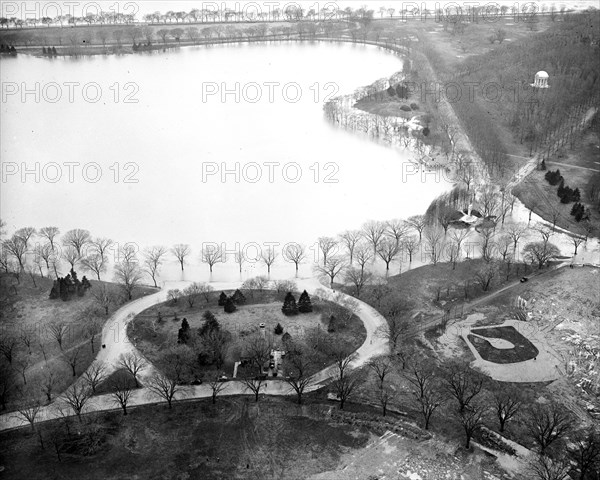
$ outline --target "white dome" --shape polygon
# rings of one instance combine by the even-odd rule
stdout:
[[[547,72],[544,71],[540,71],[536,73],[535,77],[538,78],[548,78],[549,76]]]

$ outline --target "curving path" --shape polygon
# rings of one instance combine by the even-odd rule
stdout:
[[[119,356],[131,352],[141,355],[127,337],[127,325],[136,315],[153,305],[166,301],[168,290],[178,288],[185,288],[190,282],[167,282],[159,292],[128,303],[112,315],[105,325],[102,332],[102,343],[106,346],[98,352],[96,359],[105,363],[108,375],[118,369]],[[373,308],[361,301],[323,286],[316,278],[294,278],[299,290],[305,290],[312,295],[317,293],[329,300],[351,298],[359,304],[355,313],[363,323],[367,333],[365,341],[355,352],[355,357],[350,365],[353,370],[366,364],[370,359],[389,352],[388,340],[376,332],[388,326],[385,318]],[[85,413],[120,409],[110,393],[92,397],[86,405]],[[128,408],[142,405],[167,402],[145,388],[134,390],[128,404]],[[337,368],[333,365],[314,374],[305,392],[315,391],[332,382]],[[59,407],[65,404],[59,396],[50,404],[41,408],[36,418],[36,423],[62,417]],[[189,399],[210,398],[212,394],[211,386],[205,385],[186,387],[184,392],[176,394],[176,400]],[[0,416],[0,431],[23,427],[29,425],[25,418],[17,412],[11,412]],[[294,390],[282,380],[269,380],[264,383],[263,394],[274,395],[294,395]],[[219,395],[238,395],[250,393],[241,381],[229,381]],[[215,291],[235,289],[241,287],[241,282],[211,283]],[[139,376],[142,384],[157,370],[150,364]],[[81,376],[76,383],[83,381]]]

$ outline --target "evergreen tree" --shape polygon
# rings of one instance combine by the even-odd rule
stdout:
[[[331,315],[329,319],[327,330],[330,333],[332,333],[336,331],[336,319],[334,315]]]
[[[46,55],[47,53],[46,49],[44,46],[42,50],[43,55]]]
[[[200,336],[203,336],[214,331],[220,331],[220,325],[213,313],[209,311],[207,311],[203,314],[204,322],[200,328],[198,332]]]
[[[243,293],[238,289],[236,289],[236,290],[232,296],[232,300],[235,305],[243,305],[246,303],[246,299]]]
[[[224,305],[224,309],[225,313],[232,313],[236,311],[238,309],[237,308],[233,301],[231,297],[228,297]]]
[[[390,87],[388,87],[387,92],[389,96],[394,96],[396,95],[396,91],[390,84]]]
[[[190,327],[188,322],[186,318],[183,318],[181,325],[181,327],[178,332],[178,343],[183,344],[187,344],[190,338]]]
[[[313,309],[311,301],[309,295],[305,289],[300,296],[298,302],[298,311],[301,313],[309,313],[313,311]]]
[[[228,298],[228,296],[223,292],[222,291],[219,297],[218,304],[220,306],[224,306]]]
[[[298,307],[295,298],[291,292],[287,292],[282,308],[282,313],[288,316],[298,315]]]
[[[277,335],[281,335],[283,332],[283,328],[279,322],[274,329],[274,333]]]

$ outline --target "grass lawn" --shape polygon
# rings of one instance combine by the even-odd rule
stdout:
[[[500,364],[516,363],[532,359],[538,355],[539,351],[527,338],[522,335],[512,326],[494,327],[473,329],[472,332],[483,337],[494,338],[505,340],[513,344],[515,348],[503,349],[499,349],[492,346],[490,342],[486,340],[471,334],[467,337],[484,360]]]
[[[4,479],[38,479],[57,478],[116,479],[158,479],[162,480],[190,478],[215,479],[303,479],[320,472],[336,468],[340,455],[351,449],[363,446],[370,436],[361,428],[346,424],[336,424],[309,417],[290,400],[267,397],[256,404],[243,397],[235,398],[219,398],[216,405],[203,401],[175,404],[170,411],[165,405],[143,407],[132,410],[126,417],[119,412],[105,413],[96,418],[85,418],[85,423],[94,423],[100,429],[94,434],[98,441],[94,450],[86,455],[71,447],[71,454],[64,450],[58,462],[53,439],[63,439],[67,432],[61,420],[42,425],[42,434],[45,439],[45,449],[41,450],[37,436],[27,429],[0,434],[0,446]],[[77,437],[78,421],[73,419],[70,429]]]
[[[329,315],[334,314],[339,317],[340,308],[329,301],[312,299],[313,312],[289,317],[281,313],[284,294],[271,291],[263,292],[245,292],[247,304],[238,306],[237,311],[227,314],[217,303],[217,298],[215,294],[208,303],[201,299],[190,308],[183,297],[175,304],[168,302],[153,306],[142,312],[129,324],[128,335],[135,345],[150,361],[158,363],[166,350],[177,345],[178,332],[183,318],[187,319],[191,329],[193,341],[197,336],[197,331],[204,324],[203,314],[207,311],[212,312],[223,329],[231,334],[231,341],[222,370],[228,376],[232,375],[235,362],[239,360],[242,353],[245,339],[253,334],[260,332],[259,324],[264,323],[266,334],[276,348],[283,348],[282,336],[288,332],[294,341],[305,343],[321,338],[327,338],[346,343],[355,349],[362,345],[367,335],[362,322],[356,315],[345,321],[341,318],[336,323],[336,332],[328,333]],[[311,369],[317,371],[331,363],[324,355],[315,354]],[[198,372],[202,374],[214,370],[214,366],[205,366],[199,368]],[[275,326],[279,323],[283,328],[283,333],[279,335],[274,334]],[[163,320],[157,321],[159,311]],[[230,295],[234,292],[225,292]]]
[[[94,359],[99,347],[99,339],[102,327],[107,319],[122,303],[112,304],[109,308],[109,315],[97,304],[92,292],[103,284],[116,289],[115,284],[90,280],[92,287],[83,297],[73,296],[67,301],[48,299],[52,284],[52,279],[35,277],[35,285],[30,277],[21,274],[20,283],[11,275],[1,274],[0,279],[0,297],[1,301],[0,318],[3,340],[16,342],[12,355],[11,371],[13,380],[13,387],[9,389],[7,408],[12,409],[20,400],[19,389],[27,396],[41,396],[41,384],[47,377],[49,372],[53,373],[55,383],[53,389],[54,395],[62,392],[71,384],[74,378],[68,360],[74,359],[76,375],[80,375]],[[56,321],[63,322],[65,331],[62,348],[53,336],[49,326]],[[135,298],[157,291],[149,287],[138,288],[135,294]],[[95,324],[95,329],[89,330],[91,324]],[[23,376],[27,382],[25,386]],[[94,340],[92,345],[92,332]]]
[[[514,281],[532,270],[529,266],[522,264],[512,265],[507,279],[506,269],[505,265],[499,266],[499,271],[493,280],[488,291],[484,291],[475,281],[475,275],[487,263],[481,259],[466,259],[457,263],[454,270],[450,262],[443,262],[436,265],[425,265],[420,267],[389,278],[388,285],[392,290],[392,294],[413,304],[414,310],[421,312],[426,315],[440,314],[446,310],[465,301],[465,288],[467,292],[466,296],[469,301],[490,293],[506,284]]]
[[[600,222],[600,212],[589,203],[588,194],[591,187],[590,180],[594,177],[600,179],[600,138],[598,132],[591,128],[583,136],[573,150],[559,152],[551,157],[546,163],[547,169],[552,171],[559,169],[565,180],[565,185],[579,189],[581,193],[581,202],[591,209],[591,224],[596,226],[596,236]],[[559,212],[556,225],[576,233],[585,235],[583,224],[570,215],[574,203],[562,204],[557,194],[557,186],[552,186],[544,179],[545,171],[534,170],[513,191],[521,199],[525,206],[548,221],[552,221],[554,212]]]

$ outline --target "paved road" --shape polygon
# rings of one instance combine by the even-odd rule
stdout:
[[[107,346],[98,353],[97,360],[104,362],[109,373],[117,369],[120,355],[131,352],[140,354],[126,336],[127,324],[139,313],[151,306],[166,301],[168,289],[185,288],[189,283],[176,283],[166,283],[161,291],[134,301],[126,305],[113,314],[104,326],[102,334],[102,343]],[[384,317],[373,308],[361,301],[354,299],[357,303],[356,315],[363,321],[367,334],[365,342],[356,352],[356,356],[349,366],[355,370],[373,358],[389,351],[388,341],[377,332],[388,327]],[[294,279],[300,291],[305,289],[312,295],[318,294],[333,301],[341,302],[347,298],[353,298],[322,286],[316,278]],[[111,394],[93,396],[86,407],[85,412],[94,412],[119,409]],[[133,392],[129,406],[135,406],[166,402],[145,388]],[[335,372],[335,366],[330,366],[314,375],[306,391],[313,391],[323,387],[330,383]],[[29,425],[25,418],[16,411],[0,416],[0,431]],[[176,399],[209,398],[213,394],[208,384],[188,388],[176,395]],[[50,404],[42,408],[36,418],[36,422],[58,418],[62,416],[58,409],[64,402],[59,396]],[[280,380],[271,380],[266,382],[262,393],[270,395],[290,395],[295,394],[290,386]],[[250,394],[241,381],[232,381],[227,383],[219,395],[229,395]],[[240,288],[241,282],[211,284],[216,291]],[[140,378],[142,385],[155,370],[152,365],[142,373]],[[84,382],[81,377],[76,382]]]

